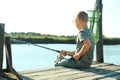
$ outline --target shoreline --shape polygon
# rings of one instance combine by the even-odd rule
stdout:
[[[27,39],[23,39],[15,38],[18,40],[24,41],[29,43],[38,44],[42,44],[40,43],[45,44],[52,44],[50,43],[55,44],[59,44],[57,43],[62,44],[75,44],[76,43],[75,39],[66,40],[62,40],[50,39],[30,39],[32,38]],[[103,40],[103,45],[120,45],[120,40],[114,39],[116,40],[104,39]],[[24,44],[26,43],[15,42],[11,41],[12,44]]]
[[[19,40],[31,43],[39,44],[40,43],[46,43],[46,44],[50,43],[54,43],[55,45],[55,43],[66,44],[75,44],[76,42],[76,36],[65,36],[63,35],[59,36],[55,35],[43,34],[31,32],[26,33],[22,32],[14,32],[10,33],[5,33],[5,36],[9,36],[12,40],[13,39]],[[120,38],[108,38],[104,36],[103,37],[103,45],[119,45],[120,43]],[[22,44],[20,43],[11,41],[12,44]]]

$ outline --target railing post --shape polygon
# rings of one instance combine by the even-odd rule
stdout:
[[[19,79],[17,80],[23,80],[21,76],[16,72],[12,65],[12,59],[11,46],[10,37],[5,37],[5,42],[6,56],[7,67],[6,71],[9,72],[13,73],[15,75],[17,75],[15,76]]]
[[[100,18],[98,22],[100,23],[98,23],[99,35],[99,40],[96,45],[96,52],[97,56],[95,57],[97,57],[97,61],[103,63],[104,62],[103,49],[103,41],[102,28],[102,9],[103,5],[102,4],[102,0],[98,0],[97,4],[98,6],[97,5],[96,10],[100,11],[101,13],[101,14]]]
[[[12,53],[11,53],[11,42],[10,42],[10,37],[5,37],[5,47],[7,50],[6,50],[7,52],[6,53],[7,55],[6,55],[6,63],[7,63],[6,66],[7,67],[7,71],[10,71],[10,67],[9,66],[10,63],[12,67]],[[9,56],[9,59],[8,59]],[[8,53],[8,54],[7,53]]]
[[[2,70],[3,64],[3,51],[4,39],[4,28],[5,24],[1,23],[0,24],[0,70]]]

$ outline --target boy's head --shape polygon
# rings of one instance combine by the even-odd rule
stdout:
[[[79,12],[76,18],[76,25],[79,31],[80,30],[84,28],[87,27],[88,18],[88,14],[86,12],[82,11],[80,12]]]
[[[88,14],[86,12],[82,11],[78,13],[77,17],[80,21],[81,20],[85,22],[88,22]]]

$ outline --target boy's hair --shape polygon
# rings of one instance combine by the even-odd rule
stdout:
[[[78,13],[77,18],[80,19],[85,22],[88,22],[88,14],[86,12],[82,11]]]

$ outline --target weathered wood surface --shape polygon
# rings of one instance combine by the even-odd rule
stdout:
[[[113,64],[99,63],[101,64],[97,64],[91,65],[91,68],[87,69],[79,69],[81,70],[67,68],[63,67],[58,67],[46,69],[39,70],[35,70],[27,71],[19,72],[25,80],[93,80],[91,79],[99,80],[97,79],[106,80],[113,80],[120,79],[120,66],[112,65]]]

